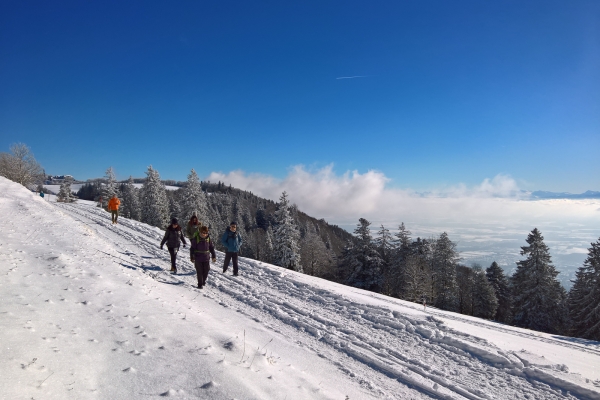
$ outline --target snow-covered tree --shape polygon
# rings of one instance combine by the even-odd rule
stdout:
[[[347,271],[347,275],[346,282],[351,286],[362,288],[373,291],[379,292],[381,288],[382,278],[382,267],[384,262],[372,238],[369,226],[371,222],[361,217],[354,232],[355,238],[354,243],[349,245],[344,251],[340,261]]]
[[[388,229],[381,225],[374,242],[380,254],[383,261],[381,268],[381,293],[388,295],[392,295],[394,291],[394,285],[392,277],[392,267],[393,255],[395,247],[393,238]]]
[[[299,243],[300,235],[296,223],[292,217],[287,193],[284,191],[279,200],[278,209],[275,214],[275,224],[273,250],[274,263],[279,266],[297,271],[302,272],[302,266],[300,262],[300,252]]]
[[[503,269],[494,261],[486,271],[487,278],[494,290],[498,303],[498,307],[495,315],[493,318],[497,321],[505,323],[512,323],[512,304],[509,280],[505,275]]]
[[[456,266],[459,259],[458,253],[456,250],[456,244],[451,241],[445,231],[434,242],[431,263],[432,261],[432,269],[434,273],[435,305],[440,308],[445,310],[454,311],[458,310],[458,288],[456,280]]]
[[[107,207],[109,199],[114,195],[118,195],[119,193],[116,177],[114,170],[111,165],[106,171],[105,174],[105,183],[102,188],[101,192],[102,200],[102,208]]]
[[[301,244],[301,258],[304,272],[309,275],[314,276],[321,277],[327,269],[331,268],[333,262],[333,258],[331,253],[328,249],[316,230],[315,226],[312,222],[308,222],[305,232],[306,232]]]
[[[600,239],[595,243],[591,243],[591,248],[588,249],[588,256],[584,262],[584,265],[577,270],[576,274],[576,278],[570,291],[568,301],[569,311],[572,323],[571,333],[575,336],[593,340],[600,341]]]
[[[409,301],[421,303],[424,300],[429,301],[432,297],[432,274],[430,266],[425,257],[415,252],[406,256],[403,260],[403,277],[401,294],[401,298]]]
[[[488,280],[484,271],[479,267],[473,267],[473,290],[472,292],[473,316],[488,319],[492,319],[496,313],[498,305],[498,301],[495,294],[494,289]]]
[[[207,197],[202,189],[200,180],[195,170],[193,168],[187,178],[187,184],[183,191],[183,198],[182,213],[185,219],[189,220],[192,215],[196,215],[201,224],[205,226],[208,226],[212,224],[209,211],[207,204]]]
[[[141,201],[141,221],[161,228],[167,225],[169,221],[169,205],[164,184],[161,182],[159,173],[150,166],[146,172],[147,178],[140,191]]]
[[[398,232],[394,234],[395,238],[392,244],[392,251],[390,263],[384,285],[384,294],[386,290],[385,286],[389,286],[390,295],[406,299],[412,299],[420,289],[417,289],[416,282],[421,281],[421,262],[417,258],[421,259],[423,257],[417,257],[418,250],[413,244],[411,237],[411,232],[407,230],[403,222],[398,228]],[[408,258],[414,253],[415,258],[411,261],[410,272],[412,276],[406,276]],[[405,295],[405,290],[411,293]],[[407,280],[412,281],[407,284]]]
[[[10,153],[0,153],[0,175],[8,179],[18,183],[28,188],[37,183],[41,183],[44,178],[44,172],[42,168],[35,159],[33,154],[27,145],[21,143],[17,143],[10,146]]]
[[[61,182],[59,193],[57,197],[57,201],[61,202],[70,203],[75,201],[76,200],[74,196],[73,195],[71,188],[71,181],[70,179],[65,179],[62,184]]]
[[[536,227],[527,237],[528,246],[521,247],[521,256],[527,256],[524,260],[517,262],[517,269],[511,279],[512,286],[514,314],[514,323],[518,326],[550,333],[560,333],[564,328],[566,321],[566,307],[565,303],[566,293],[564,289],[556,278],[559,273],[551,263],[549,249],[545,244],[540,231]]]
[[[123,185],[122,196],[122,200],[120,208],[123,217],[133,219],[139,221],[141,217],[141,213],[139,196],[138,192],[139,190],[135,188],[133,178],[130,176],[127,182]]]
[[[271,263],[273,260],[274,245],[273,244],[273,231],[271,227],[269,226],[266,231],[265,240],[265,245],[263,257],[263,260],[268,263]]]
[[[473,300],[474,284],[475,278],[473,269],[463,265],[458,265],[456,268],[456,281],[458,288],[458,312],[465,315],[473,315]]]

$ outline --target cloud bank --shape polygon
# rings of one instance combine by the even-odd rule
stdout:
[[[479,184],[471,187],[461,184],[425,193],[418,193],[409,189],[390,188],[390,180],[382,172],[373,170],[363,173],[348,171],[340,175],[335,173],[332,165],[316,170],[309,170],[301,165],[292,167],[284,179],[277,179],[268,175],[252,173],[237,170],[226,173],[213,171],[206,179],[213,182],[221,181],[241,189],[250,191],[259,196],[277,201],[283,191],[287,192],[292,202],[296,203],[301,210],[312,216],[343,226],[354,225],[362,216],[377,224],[383,223],[387,226],[396,226],[401,222],[432,225],[457,224],[526,224],[534,226],[551,222],[589,223],[600,224],[599,200],[531,200],[527,194],[519,188],[515,180],[509,176],[500,174],[492,178],[486,178]]]

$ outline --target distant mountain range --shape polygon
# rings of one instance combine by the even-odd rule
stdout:
[[[535,191],[530,193],[531,197],[538,199],[600,199],[600,191],[591,191],[589,190],[585,192],[580,194],[574,194],[566,192],[559,192],[539,191]]]

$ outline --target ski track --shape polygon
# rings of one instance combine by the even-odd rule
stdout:
[[[173,275],[166,271],[170,268],[169,254],[158,247],[164,231],[121,217],[118,225],[112,225],[109,214],[96,207],[54,203],[66,214],[87,225],[91,234],[102,236],[123,249],[117,254],[109,254],[99,250],[97,254],[128,268],[140,270],[158,282],[179,285],[182,291],[215,301],[224,307],[230,307],[281,334],[294,331],[294,336],[303,338],[297,342],[329,361],[374,394],[384,398],[399,398],[400,384],[419,391],[423,398],[456,399],[526,398],[535,399],[570,399],[579,398],[600,399],[600,393],[534,367],[526,366],[513,352],[504,352],[486,340],[447,328],[437,317],[435,309],[429,309],[430,317],[424,320],[379,306],[357,303],[336,293],[300,282],[298,273],[240,257],[240,277],[222,273],[223,253],[217,251],[217,263],[212,265],[207,287],[201,291],[196,288],[197,280],[195,270],[189,259],[188,248],[181,248],[178,258],[178,275]],[[511,330],[513,334],[599,354],[600,352],[569,343]],[[442,318],[450,318],[476,325],[474,321],[456,315],[451,317],[446,313]],[[379,300],[394,304],[395,299],[373,294]],[[500,325],[486,324],[489,329],[508,331]],[[215,241],[220,239],[219,232],[213,234]]]

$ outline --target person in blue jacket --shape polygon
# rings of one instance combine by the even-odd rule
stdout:
[[[222,236],[221,241],[226,250],[223,268],[223,273],[225,273],[229,266],[230,260],[234,261],[233,262],[233,275],[238,277],[238,252],[243,242],[243,240],[239,232],[237,232],[237,224],[234,220],[226,230]]]

